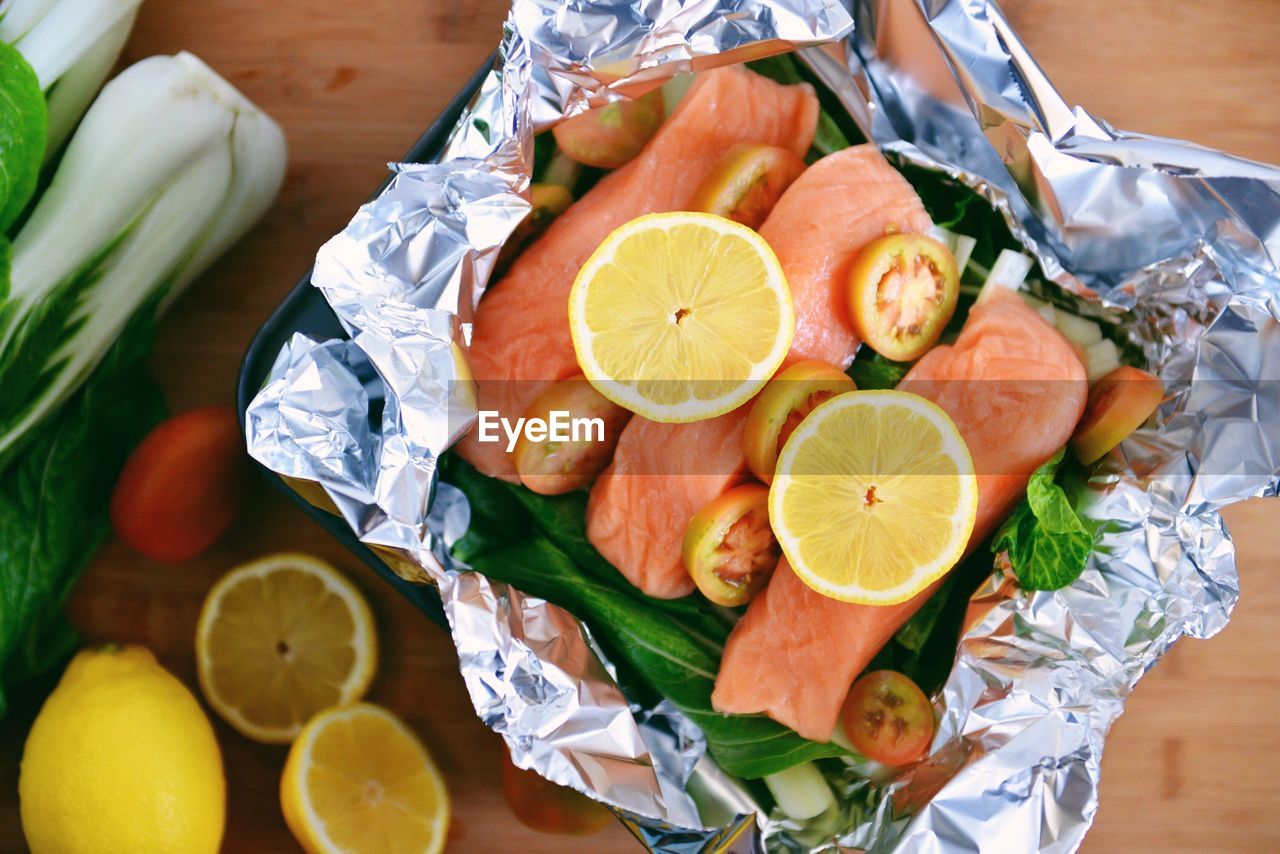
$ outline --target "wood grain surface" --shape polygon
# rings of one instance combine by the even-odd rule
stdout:
[[[308,266],[317,246],[342,226],[383,175],[497,43],[505,0],[426,0],[422,2],[306,0],[146,0],[126,59],[186,49],[196,52],[281,122],[291,143],[290,168],[281,198],[260,226],[182,298],[163,322],[152,365],[175,411],[210,403],[231,404],[237,367],[253,332]],[[1088,852],[1226,850],[1280,851],[1280,791],[1271,772],[1280,754],[1280,729],[1269,720],[1280,706],[1280,657],[1277,504],[1254,501],[1226,513],[1239,549],[1243,596],[1230,627],[1210,642],[1184,641],[1143,681],[1107,743],[1098,820],[1083,849]],[[113,541],[93,562],[68,607],[87,640],[146,643],[180,677],[194,687],[192,652],[195,618],[213,580],[236,563],[278,549],[317,552],[349,570],[375,607],[384,654],[371,698],[398,711],[427,743],[447,776],[455,807],[451,851],[633,851],[636,845],[618,825],[586,840],[538,835],[516,824],[504,806],[498,780],[500,741],[474,719],[447,636],[379,582],[265,483],[256,485],[248,511],[227,537],[204,557],[179,566],[154,565]],[[1280,162],[1280,3],[1275,0],[1008,0],[1006,12],[1065,95],[1121,127],[1188,139],[1261,160]],[[229,783],[228,852],[296,851],[275,804],[284,750],[250,743],[217,722]],[[40,698],[20,697],[0,730],[0,851],[23,850],[15,796],[22,737]]]

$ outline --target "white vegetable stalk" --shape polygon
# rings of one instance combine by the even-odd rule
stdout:
[[[46,161],[58,150],[113,68],[132,28],[141,0],[6,0],[0,7],[0,40],[15,46],[35,71],[40,86],[46,93],[49,110],[49,142],[46,149]]]
[[[835,805],[835,798],[820,770],[812,763],[804,763],[764,777],[764,781],[781,811],[793,820],[804,821],[817,817]]]
[[[129,36],[136,18],[136,4],[134,10],[120,20],[108,31],[59,78],[46,95],[48,114],[48,138],[45,157],[46,164],[58,152],[105,82],[114,67]]]
[[[37,389],[15,423],[5,423],[0,436],[0,457],[73,391],[96,366],[138,309],[154,298],[163,307],[264,213],[283,182],[286,143],[278,126],[195,56],[184,54],[148,58],[126,70],[104,88],[72,138],[51,183],[14,242],[10,300],[17,305],[17,317],[0,331],[0,366],[8,349],[33,345],[20,335],[22,319],[72,296],[64,335],[55,343],[41,342],[44,367],[53,377]]]

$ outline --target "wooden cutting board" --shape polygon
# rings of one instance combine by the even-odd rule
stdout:
[[[316,247],[342,226],[384,174],[383,163],[398,158],[496,44],[506,0],[366,0],[356,4],[326,0],[146,0],[126,59],[187,49],[199,54],[281,122],[292,146],[288,179],[280,200],[259,228],[185,295],[164,321],[152,364],[174,410],[232,401],[236,368],[254,330],[309,265]],[[1275,536],[1280,504],[1252,502],[1226,514],[1237,539],[1244,595],[1231,626],[1210,642],[1184,641],[1145,679],[1107,743],[1100,812],[1085,851],[1280,849],[1280,791],[1271,772],[1280,751],[1280,730],[1270,720],[1280,706],[1280,633],[1272,627],[1280,609],[1280,543]],[[619,825],[586,840],[536,835],[515,823],[503,804],[498,779],[500,743],[473,717],[447,636],[394,595],[266,484],[258,484],[245,517],[212,552],[181,566],[153,565],[114,542],[91,565],[69,606],[74,621],[90,641],[143,642],[191,686],[194,622],[205,591],[227,567],[270,551],[295,548],[321,554],[350,569],[376,609],[383,647],[382,668],[371,697],[403,714],[436,755],[450,784],[455,806],[451,851],[633,851],[636,845]],[[1036,0],[1008,0],[1006,10],[1050,76],[1068,96],[1121,127],[1189,139],[1258,159],[1280,163],[1280,4],[1275,0]],[[275,804],[284,750],[249,743],[218,722],[229,779],[228,852],[296,851]],[[0,851],[23,850],[15,797],[21,740],[39,701],[20,697],[0,730]]]

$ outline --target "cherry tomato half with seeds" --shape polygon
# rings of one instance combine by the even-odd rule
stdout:
[[[845,734],[856,750],[868,759],[890,766],[901,766],[917,760],[924,754],[933,738],[935,723],[933,709],[927,697],[910,678],[896,671],[882,670],[866,674],[854,684],[843,708],[842,717]]]
[[[527,431],[522,431],[513,451],[513,461],[522,483],[532,491],[546,495],[562,494],[588,486],[611,460],[622,429],[630,419],[631,413],[606,398],[593,388],[584,377],[578,376],[549,385],[533,402],[525,414],[526,424],[532,419],[540,419],[546,427],[544,440],[536,441],[530,439]]]
[[[780,452],[790,435],[803,419],[818,405],[839,394],[856,390],[854,381],[833,365],[820,361],[810,360],[797,363],[783,370],[768,383],[752,404],[744,430],[744,451],[749,467],[754,475],[766,483],[771,482]]]
[[[859,254],[851,267],[848,283],[848,303],[851,322],[859,336],[878,353],[893,361],[913,361],[921,356],[936,343],[955,311],[959,292],[959,276],[954,256],[945,245],[927,236],[897,233],[870,242]]]
[[[746,604],[765,584],[779,561],[780,548],[769,524],[768,511],[768,489],[760,484],[745,484],[730,490],[706,505],[696,513],[687,526],[683,542],[682,554],[685,566],[700,591],[713,603],[730,607]]]
[[[620,100],[595,108],[566,120],[555,126],[552,131],[559,149],[572,159],[584,164],[604,168],[616,168],[623,165],[637,155],[662,124],[665,111],[662,89],[658,88],[634,100]]]
[[[1073,451],[1082,463],[1089,465],[1106,455],[1146,421],[1164,399],[1164,388],[1162,382],[1151,374],[1131,366],[1122,366],[1107,374],[1094,385],[1090,392],[1084,415],[1070,441]]]
[[[806,168],[804,160],[790,150],[756,143],[739,143],[731,148],[708,173],[694,193],[688,209],[720,215],[755,229],[761,225],[784,192]]]
[[[147,435],[129,457],[113,490],[110,511],[113,526],[120,539],[143,555],[161,562],[176,562],[193,558],[213,544],[231,525],[241,502],[248,469],[245,447],[236,412],[230,407],[217,406],[193,410],[168,419]]]
[[[524,825],[538,832],[582,836],[594,834],[604,829],[612,821],[612,814],[602,805],[574,790],[551,782],[534,771],[517,768],[511,760],[508,751],[503,748],[502,780],[504,797],[511,812]]]

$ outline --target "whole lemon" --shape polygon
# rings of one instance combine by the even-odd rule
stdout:
[[[166,852],[217,852],[225,825],[225,781],[220,753],[207,717],[186,687],[158,664],[149,650],[140,647],[110,647],[78,653],[37,716],[24,748],[19,783],[21,819],[27,842],[34,853],[95,854]]]

